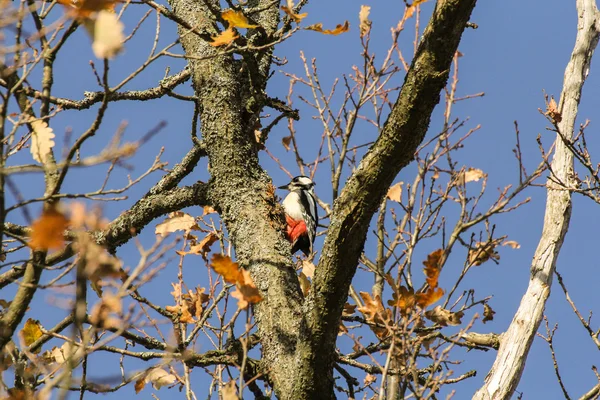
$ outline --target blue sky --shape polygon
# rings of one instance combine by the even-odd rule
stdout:
[[[519,122],[525,165],[531,171],[540,160],[536,137],[540,133],[546,145],[554,138],[546,129],[548,123],[537,110],[544,107],[543,90],[557,98],[560,94],[564,69],[569,59],[576,32],[576,12],[574,2],[552,1],[481,1],[470,20],[480,27],[466,30],[459,48],[461,52],[458,97],[485,91],[485,97],[458,103],[453,116],[467,120],[469,129],[481,123],[481,130],[469,140],[457,159],[460,164],[481,169],[489,175],[488,188],[490,201],[497,189],[518,181],[518,173],[512,150],[514,146],[514,120]],[[287,59],[287,64],[274,70],[302,75],[303,71],[299,56],[301,50],[310,58],[316,57],[323,87],[329,87],[335,78],[351,73],[351,66],[361,62],[358,35],[358,14],[361,4],[371,5],[371,49],[381,58],[390,43],[390,29],[403,16],[403,2],[385,0],[375,1],[331,0],[326,2],[310,2],[304,11],[309,13],[305,24],[321,22],[328,28],[349,19],[351,31],[336,37],[303,31],[277,48],[276,54]],[[478,321],[473,331],[501,333],[509,324],[528,283],[530,263],[541,232],[546,192],[541,187],[526,191],[532,202],[512,213],[494,218],[498,231],[521,244],[518,251],[502,247],[500,265],[488,263],[473,270],[460,288],[475,288],[479,297],[494,296],[490,303],[496,312],[494,321],[485,325]],[[132,161],[138,174],[148,167],[161,147],[165,148],[163,159],[174,165],[190,147],[189,132],[192,106],[169,98],[157,101],[113,104],[99,134],[86,145],[84,153],[93,154],[106,143],[120,124],[127,120],[126,141],[136,140],[163,120],[169,125],[150,141]],[[598,304],[595,288],[598,280],[594,226],[600,215],[600,208],[589,200],[575,196],[571,225],[558,264],[572,296],[584,316]],[[555,348],[564,381],[572,396],[579,396],[594,385],[595,379],[590,367],[598,358],[598,351],[574,316],[559,287],[555,285],[546,310],[551,324],[558,323]],[[69,47],[57,60],[54,95],[81,99],[84,91],[99,90],[87,62],[94,59],[87,36],[80,30],[75,35]],[[558,399],[563,398],[553,373],[549,350],[543,340],[535,339],[518,391],[526,398]],[[111,83],[117,83],[134,69],[150,50],[154,17],[150,17],[135,38],[126,45],[126,52],[112,63]],[[592,120],[588,130],[588,143],[592,156],[598,145],[594,117],[600,94],[600,73],[593,66],[583,94],[578,121]],[[495,356],[495,351],[485,353],[456,353],[466,362],[456,370],[478,369],[478,376],[453,387],[457,399],[468,398],[481,384]],[[322,131],[308,108],[300,108],[302,118],[296,126],[303,153],[314,156]],[[64,112],[52,121],[58,144],[66,127],[71,127],[76,135],[87,127],[94,115],[94,109],[84,112]],[[140,89],[155,86],[168,65],[172,73],[182,69],[182,60],[169,59],[156,63],[125,88]],[[67,180],[66,190],[81,192],[98,188],[105,171],[97,168],[90,170],[72,170]],[[145,287],[161,305],[171,304],[169,283],[176,280],[176,263],[171,263],[161,274],[159,280]],[[29,314],[49,327],[65,313],[50,306],[56,294],[44,294]],[[267,146],[293,173],[297,172],[295,161],[279,142],[288,134],[284,122],[270,134]],[[104,205],[105,216],[114,218],[143,194],[160,176],[154,174],[128,193],[129,200]],[[188,286],[205,285],[206,273],[204,265],[186,259],[185,272]],[[289,80],[278,71],[267,88],[270,95],[285,99]],[[106,369],[117,368],[114,357],[99,357],[92,360],[91,375],[103,376]],[[17,182],[26,195],[39,195],[40,176],[25,175]],[[263,153],[261,160],[277,186],[287,183],[288,177]],[[318,194],[326,201],[332,197],[326,190],[329,180],[328,167],[322,166],[316,177]],[[406,57],[412,53],[413,25],[409,24],[399,40]],[[204,398],[207,375],[198,370],[193,374],[198,397]],[[137,251],[129,244],[118,253],[130,266],[137,261]],[[208,179],[204,159],[185,183]],[[463,263],[457,257],[456,269],[448,265],[440,278],[450,284]],[[174,26],[163,21],[161,45],[165,45],[174,39]],[[126,33],[131,31],[142,10],[133,10],[125,19]],[[153,226],[149,226],[139,237],[146,247],[153,242]],[[442,124],[438,107],[431,122],[431,134],[437,133]],[[154,392],[162,399],[182,397],[176,389]],[[120,170],[110,181],[116,186],[125,183],[127,171]],[[421,32],[434,3],[423,4]],[[130,387],[107,397],[116,399],[134,392]],[[410,179],[411,169],[400,172],[397,181]],[[151,388],[145,388],[139,398],[150,398]],[[191,95],[188,84],[177,92]],[[15,213],[10,221],[21,222],[21,216]],[[200,215],[200,209],[189,209],[191,215]],[[132,363],[132,368],[142,368],[144,364]],[[365,250],[373,252],[371,240]],[[301,107],[301,102],[296,98],[293,103]],[[403,83],[399,73],[396,84]]]

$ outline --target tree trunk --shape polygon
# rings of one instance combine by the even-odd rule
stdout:
[[[598,41],[598,27],[599,16],[594,0],[577,0],[578,15],[577,36],[571,58],[565,70],[563,88],[558,110],[562,118],[556,125],[559,132],[556,141],[556,150],[551,166],[551,175],[547,184],[547,199],[543,231],[531,265],[531,275],[528,288],[508,329],[503,335],[497,357],[483,385],[475,395],[473,399],[510,399],[520,380],[529,350],[543,316],[545,304],[549,295],[557,259],[567,231],[571,214],[571,193],[567,188],[572,187],[573,155],[562,140],[572,141],[574,126],[583,85],[588,73],[592,55]]]

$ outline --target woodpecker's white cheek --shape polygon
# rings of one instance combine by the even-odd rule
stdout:
[[[300,201],[299,194],[295,192],[290,192],[286,197],[283,202],[283,206],[287,215],[289,215],[292,219],[297,220],[303,220],[302,208]]]

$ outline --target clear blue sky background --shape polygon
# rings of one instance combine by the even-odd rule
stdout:
[[[454,115],[460,119],[469,118],[468,128],[482,124],[482,130],[468,141],[458,160],[460,164],[479,168],[489,174],[489,201],[494,198],[494,190],[519,181],[512,149],[514,145],[513,120],[519,121],[525,164],[532,171],[541,159],[535,139],[540,133],[548,144],[554,137],[544,129],[549,125],[536,109],[545,107],[542,90],[559,98],[564,70],[570,55],[576,32],[576,14],[574,1],[481,1],[470,20],[480,26],[465,32],[461,44],[459,97],[483,91],[486,97],[456,104]],[[381,58],[390,42],[390,29],[402,17],[404,6],[400,1],[382,1],[331,0],[326,2],[311,1],[304,11],[309,13],[306,24],[321,22],[327,27],[349,20],[351,31],[335,38],[305,31],[277,47],[276,55],[287,58],[289,64],[275,69],[303,75],[298,51],[303,50],[308,58],[317,57],[322,84],[326,87],[361,60],[358,36],[358,14],[361,4],[371,5],[371,48]],[[519,250],[502,248],[500,265],[489,263],[473,270],[460,288],[475,288],[478,297],[494,296],[490,303],[497,313],[493,322],[484,325],[478,322],[473,331],[501,333],[509,324],[528,283],[529,268],[541,231],[546,192],[539,188],[526,192],[533,200],[517,211],[494,219],[498,232],[522,244]],[[159,101],[113,104],[100,133],[85,146],[84,153],[93,154],[105,144],[122,121],[127,121],[126,141],[136,140],[162,120],[169,125],[145,146],[133,161],[139,174],[148,166],[161,147],[166,147],[163,159],[174,165],[190,147],[189,133],[192,105],[167,98]],[[600,207],[585,199],[575,196],[572,223],[557,266],[582,314],[598,306],[596,287],[598,280],[595,227],[600,215]],[[599,353],[571,311],[557,284],[553,289],[546,312],[552,324],[559,322],[555,347],[564,382],[573,397],[578,397],[596,383],[590,366],[600,360]],[[87,62],[94,59],[87,36],[80,29],[57,61],[54,95],[81,99],[84,91],[99,90]],[[544,341],[535,339],[518,391],[527,399],[560,399],[562,395],[553,373],[550,354]],[[116,83],[133,71],[149,51],[154,32],[152,16],[132,41],[126,44],[126,53],[113,62],[111,83]],[[587,131],[590,152],[599,156],[595,117],[600,95],[600,72],[593,66],[583,94],[579,121],[593,119]],[[453,387],[456,399],[468,399],[481,384],[495,356],[495,351],[458,354],[466,361],[457,371],[477,369],[478,376]],[[75,136],[86,129],[94,115],[94,110],[83,112],[64,112],[52,121],[59,145],[65,128],[72,126]],[[72,170],[65,189],[79,193],[99,188],[104,175],[104,170]],[[167,59],[149,68],[125,89],[142,89],[155,86],[168,65],[174,73],[185,64],[179,60]],[[49,328],[67,312],[51,306],[58,294],[49,292],[38,299],[28,316],[39,319]],[[309,160],[315,155],[322,129],[308,117],[310,111],[304,108],[306,116],[296,127]],[[145,291],[156,295],[155,300],[164,305],[172,304],[169,282],[176,282],[176,263],[172,263]],[[160,177],[155,173],[129,193],[129,201],[104,205],[105,215],[112,219],[147,191]],[[280,139],[288,134],[284,122],[271,133],[267,146],[293,172],[297,172],[295,161],[281,146]],[[188,286],[206,285],[206,273],[203,263],[187,260],[185,273]],[[119,370],[115,358],[101,356],[90,360],[90,376],[106,376],[108,371]],[[17,182],[25,195],[40,195],[41,176],[25,175]],[[288,88],[288,79],[278,72],[268,87],[270,95],[284,98]],[[265,154],[262,160],[277,186],[288,182],[287,176]],[[322,168],[316,178],[318,194],[326,201],[332,196],[326,190],[329,181],[328,168]],[[203,398],[209,381],[207,376],[197,369],[193,375],[197,398]],[[400,40],[405,56],[412,54],[413,28],[409,23]],[[138,256],[133,246],[126,246],[118,253],[128,265],[135,265]],[[455,269],[449,264],[441,277],[450,284],[462,266],[462,259],[457,259]],[[173,25],[163,20],[162,46],[176,37]],[[204,159],[186,183],[208,178]],[[130,33],[143,7],[125,16],[126,32]],[[162,399],[184,397],[175,389],[163,389],[154,393]],[[144,246],[153,243],[153,226],[149,226],[140,237]],[[437,133],[442,125],[438,108],[432,121],[431,133]],[[110,181],[116,186],[126,183],[126,171],[121,171]],[[423,6],[422,30],[434,4],[430,1]],[[134,394],[131,387],[106,397],[115,399]],[[149,398],[154,389],[147,387],[137,397]],[[20,214],[14,213],[9,220],[22,223]],[[401,173],[397,180],[411,178],[408,170]],[[177,92],[192,94],[187,84]],[[129,363],[130,368],[142,368],[147,364]],[[200,209],[190,209],[192,215],[200,215]],[[13,162],[28,162],[25,155]],[[10,297],[10,289],[6,289],[1,297]],[[210,350],[206,342],[199,350]],[[397,84],[401,84],[402,75],[397,75]],[[374,251],[370,243],[366,252]]]

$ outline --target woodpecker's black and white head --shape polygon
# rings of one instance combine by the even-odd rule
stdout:
[[[312,253],[312,246],[316,236],[316,229],[318,221],[317,204],[314,189],[315,183],[309,178],[305,176],[296,176],[289,184],[279,187],[281,189],[289,190],[290,192],[283,201],[283,206],[286,214],[287,230],[286,234],[292,245],[292,254],[299,250],[308,256]]]

